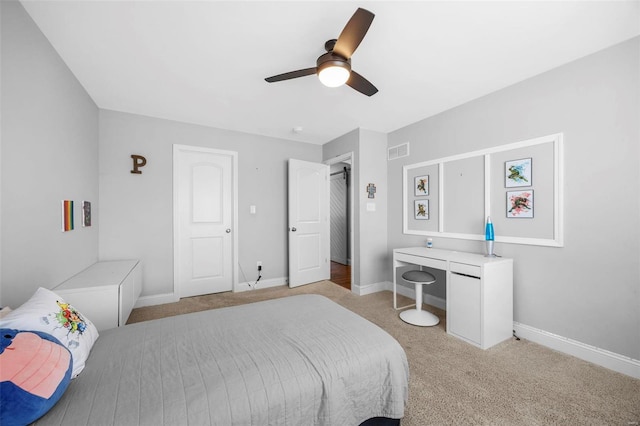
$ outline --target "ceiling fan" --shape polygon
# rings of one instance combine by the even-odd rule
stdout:
[[[311,75],[317,73],[321,82],[328,87],[337,87],[346,84],[364,95],[371,96],[378,92],[377,88],[361,75],[351,69],[351,56],[362,41],[376,15],[367,10],[358,8],[346,25],[337,39],[328,40],[325,44],[326,53],[320,56],[316,62],[316,67],[302,69],[269,77],[264,80],[270,83]]]

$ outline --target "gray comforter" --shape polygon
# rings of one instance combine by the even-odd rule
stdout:
[[[206,311],[139,323],[103,332],[93,348],[84,371],[73,381],[63,397],[37,424],[74,425],[287,425],[357,425],[369,418],[379,416],[394,418],[403,418],[408,389],[408,365],[404,351],[396,340],[377,326],[322,296],[300,295],[240,306]]]

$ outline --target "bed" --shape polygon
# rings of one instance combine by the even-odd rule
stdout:
[[[403,415],[408,393],[408,366],[405,353],[397,341],[379,327],[324,297],[317,295],[299,295],[239,306],[205,311],[143,322],[101,332],[93,347],[82,372],[70,384],[61,398],[48,413],[37,421],[37,425],[300,425],[353,425],[398,424]]]

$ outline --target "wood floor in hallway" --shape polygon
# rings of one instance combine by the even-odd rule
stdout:
[[[331,276],[330,280],[335,283],[347,289],[351,290],[351,269],[350,265],[345,265],[331,261]]]

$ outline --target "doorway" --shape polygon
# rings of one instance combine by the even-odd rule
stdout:
[[[330,223],[331,245],[331,281],[351,291],[352,275],[353,222],[352,217],[353,206],[352,181],[351,177],[352,163],[352,155],[350,153],[327,161],[330,166]]]

